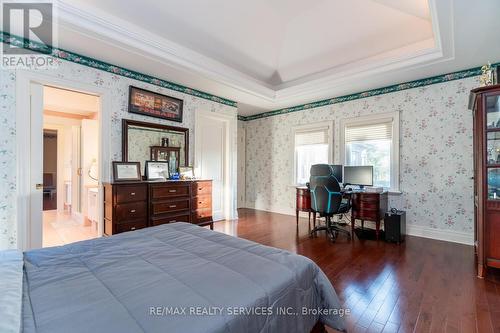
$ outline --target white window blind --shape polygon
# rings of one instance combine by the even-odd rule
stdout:
[[[392,120],[384,122],[374,124],[354,125],[350,125],[346,126],[345,131],[345,139],[346,143],[353,142],[365,141],[374,140],[388,140],[392,139]]]
[[[323,144],[327,144],[328,142],[328,128],[324,128],[326,129],[321,129],[312,131],[308,131],[298,132],[295,135],[295,145],[298,146],[310,145]]]
[[[313,128],[304,128],[296,129],[294,134],[295,144],[295,184],[304,184],[308,182],[310,177],[310,171],[311,165],[318,164],[329,163],[331,132],[330,127],[324,126],[320,125]]]

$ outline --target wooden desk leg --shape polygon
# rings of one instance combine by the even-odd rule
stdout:
[[[355,219],[353,215],[351,215],[351,240],[354,240],[355,228]]]
[[[296,210],[296,225],[298,229],[299,217],[299,210]]]
[[[311,211],[308,211],[308,221],[309,229],[310,229],[311,215]]]
[[[376,226],[376,239],[378,242],[379,238],[380,226],[380,221],[379,217],[377,217]]]
[[[316,212],[313,212],[313,229],[316,228]]]

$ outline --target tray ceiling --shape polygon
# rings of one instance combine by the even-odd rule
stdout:
[[[231,99],[240,102],[240,113],[245,115],[344,94],[444,73],[479,65],[488,54],[494,55],[499,46],[494,46],[473,61],[469,55],[463,56],[461,47],[474,44],[471,35],[475,29],[486,32],[485,24],[497,28],[487,11],[498,12],[500,5],[496,0],[485,0],[473,5],[465,0],[313,0],[263,0],[243,1],[221,0],[147,0],[135,1],[113,0],[67,0],[59,2],[59,47]],[[471,33],[458,36],[456,24],[466,17],[475,19],[469,26]],[[483,15],[469,16],[470,7],[477,8]],[[493,62],[500,60],[487,58]]]

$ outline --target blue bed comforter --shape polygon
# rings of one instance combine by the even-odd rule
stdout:
[[[337,313],[341,306],[329,281],[317,265],[306,257],[184,223],[175,223],[58,247],[27,251],[24,256],[23,332],[163,332],[309,332],[317,320],[341,331],[344,327],[344,319]]]

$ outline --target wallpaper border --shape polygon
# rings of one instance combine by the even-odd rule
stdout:
[[[469,69],[435,76],[416,80],[361,92],[327,99],[314,102],[276,110],[261,113],[249,116],[238,116],[238,120],[245,121],[249,121],[279,115],[306,110],[344,102],[381,95],[424,86],[441,83],[477,76],[481,74],[481,66]],[[500,66],[500,63],[496,63],[491,66],[496,67]]]
[[[237,107],[237,102],[194,89],[149,75],[141,73],[118,66],[56,47],[50,46],[1,31],[0,36],[0,42],[7,43],[36,52],[50,55],[56,58],[68,61],[129,78],[183,93],[208,100],[233,107]],[[290,107],[261,113],[249,116],[237,116],[238,120],[243,121],[248,121],[321,107],[325,106],[394,92],[462,79],[479,75],[481,74],[481,67],[477,67],[459,71],[411,81],[365,91],[322,100]],[[499,67],[500,63],[494,63],[492,67]]]
[[[147,74],[144,74],[92,58],[81,55],[73,52],[47,45],[11,34],[7,32],[1,31],[0,36],[0,42],[9,44],[36,52],[53,56],[53,57],[93,68],[117,75],[133,79],[172,90],[233,107],[237,107],[237,102],[207,93],[165,80],[157,78]]]

